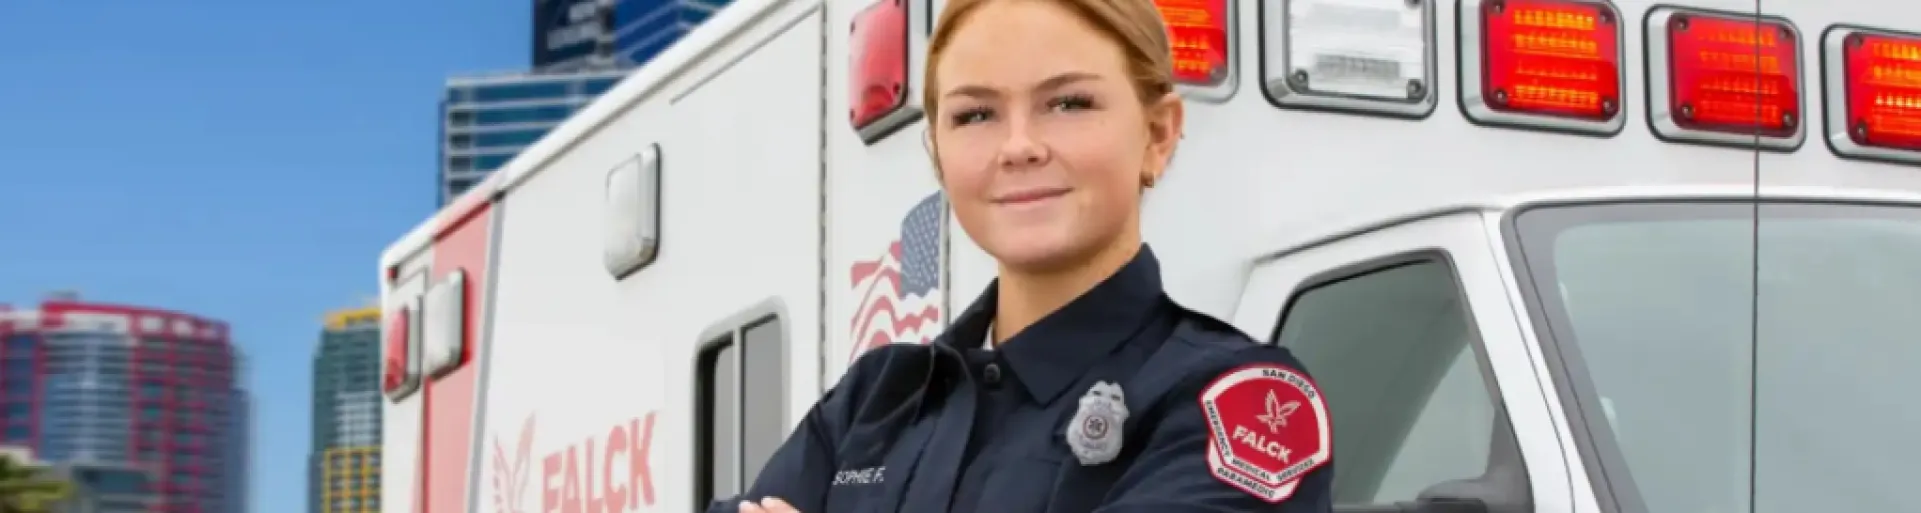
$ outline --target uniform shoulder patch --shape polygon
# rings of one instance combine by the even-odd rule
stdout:
[[[1304,476],[1331,460],[1331,433],[1328,410],[1318,387],[1303,373],[1278,364],[1258,363],[1238,367],[1215,378],[1198,397],[1209,429],[1208,460],[1211,475],[1223,482],[1271,503],[1279,503],[1292,496]]]

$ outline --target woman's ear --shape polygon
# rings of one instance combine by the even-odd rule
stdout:
[[[1145,110],[1148,134],[1148,142],[1143,169],[1143,184],[1150,187],[1161,180],[1183,135],[1184,119],[1184,103],[1178,93],[1170,92],[1148,106]]]

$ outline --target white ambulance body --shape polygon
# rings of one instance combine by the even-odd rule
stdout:
[[[1874,31],[1921,30],[1921,4],[1903,0],[1765,0],[1760,5],[1742,0],[1593,4],[1524,0],[1296,0],[1173,0],[1163,9],[1200,9],[1226,29],[1211,42],[1204,27],[1175,26],[1185,76],[1201,76],[1189,93],[1188,130],[1168,177],[1148,194],[1146,230],[1175,299],[1262,338],[1294,346],[1333,398],[1341,511],[1901,511],[1921,453],[1911,436],[1921,415],[1898,389],[1914,390],[1921,280],[1921,153],[1912,150],[1921,126],[1921,43]],[[994,264],[949,220],[921,140],[926,120],[915,114],[930,0],[739,0],[387,250],[381,259],[388,363],[380,509],[393,513],[698,512],[707,499],[737,491],[857,353],[877,341],[926,342],[994,276]],[[1700,124],[1752,122],[1763,135],[1717,135]],[[1442,509],[1450,499],[1479,500],[1487,509]],[[1742,65],[1753,80],[1728,79]]]

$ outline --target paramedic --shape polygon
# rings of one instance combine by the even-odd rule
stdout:
[[[1142,196],[1161,179],[1181,137],[1184,105],[1172,88],[1170,42],[1152,0],[948,0],[928,45],[927,142],[941,185],[964,231],[999,264],[998,277],[933,345],[886,345],[866,353],[803,419],[744,495],[709,508],[726,513],[959,512],[1055,513],[1330,512],[1332,469],[1327,405],[1300,363],[1284,348],[1259,344],[1226,324],[1175,304],[1163,290],[1158,261],[1142,241]]]

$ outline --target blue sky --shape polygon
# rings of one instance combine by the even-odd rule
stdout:
[[[528,62],[530,0],[344,0],[268,2],[228,0],[2,0],[0,9],[0,227],[0,302],[33,303],[48,289],[78,289],[87,299],[165,307],[227,320],[249,359],[247,383],[256,401],[253,512],[290,512],[304,509],[304,461],[309,435],[309,362],[324,312],[354,305],[375,293],[377,252],[432,211],[438,88],[448,74],[521,68]]]

